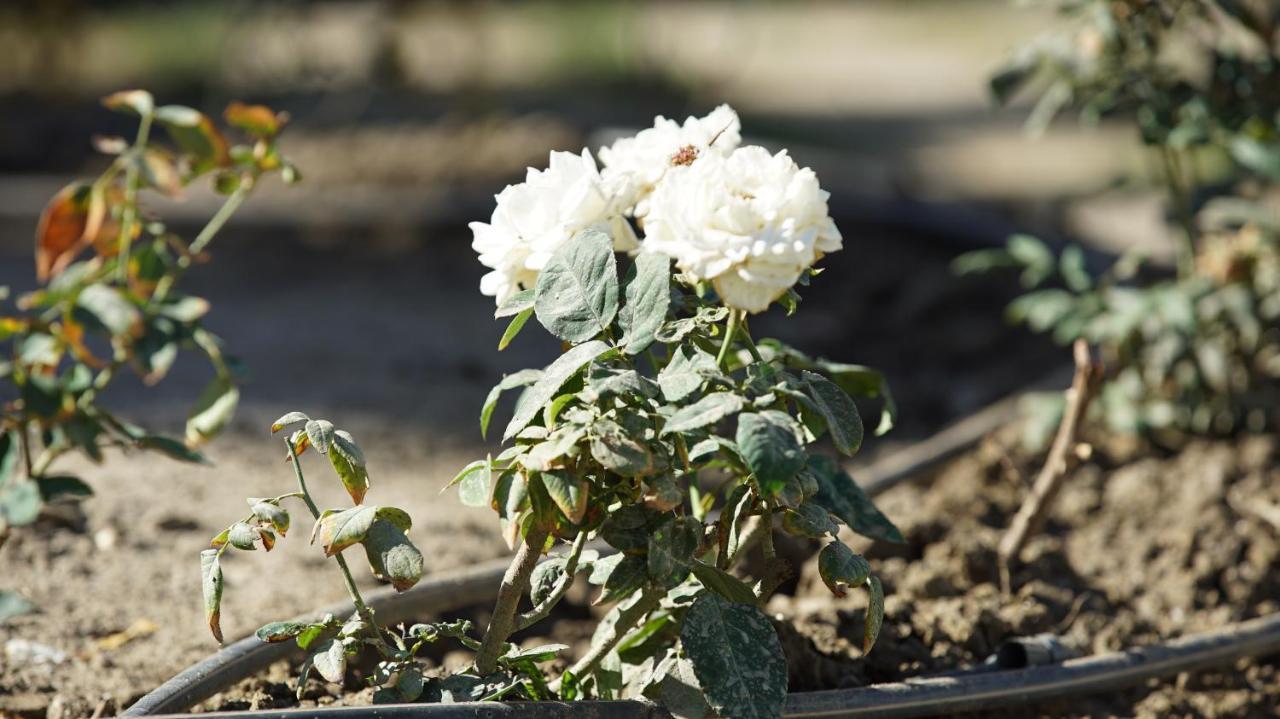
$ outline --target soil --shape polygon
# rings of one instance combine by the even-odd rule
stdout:
[[[1172,456],[1117,445],[1102,448],[1070,476],[1042,532],[1033,537],[1012,577],[1012,595],[1001,594],[994,549],[1026,489],[1027,464],[1010,458],[1005,437],[996,436],[936,474],[886,493],[877,502],[901,527],[908,543],[898,547],[843,537],[865,551],[886,588],[886,620],[877,646],[865,657],[860,648],[866,598],[855,592],[838,600],[820,583],[815,560],[804,561],[794,581],[769,603],[789,658],[791,691],[853,687],[955,670],[981,663],[1008,639],[1052,632],[1070,650],[1082,655],[1114,651],[1198,632],[1276,611],[1280,588],[1280,527],[1265,518],[1268,507],[1280,507],[1279,441],[1273,437],[1195,442]],[[1183,675],[1101,695],[980,714],[1000,717],[1272,717],[1280,710],[1280,655]],[[369,703],[372,693],[353,675],[344,689],[310,682],[300,703],[292,696],[296,667],[281,661],[265,674],[243,682],[203,704],[210,711]],[[583,651],[592,631],[581,597],[563,604],[539,633],[516,638],[527,647],[556,640]],[[805,557],[815,548],[791,542],[778,547],[783,556]],[[465,665],[467,653],[434,656],[433,666]],[[484,623],[484,606],[463,614]]]
[[[908,538],[905,547],[863,545],[886,590],[886,620],[878,645],[864,658],[859,650],[866,598],[855,593],[835,600],[820,582],[815,561],[803,565],[794,596],[778,596],[769,608],[791,619],[792,690],[855,686],[941,672],[980,663],[1008,639],[1050,632],[1080,654],[1107,652],[1215,628],[1280,609],[1280,527],[1265,520],[1266,508],[1280,506],[1280,470],[1276,469],[1277,439],[1253,437],[1237,441],[1195,442],[1170,457],[1134,451],[1132,447],[1104,447],[1069,477],[1043,530],[1030,541],[1012,578],[1012,596],[1001,593],[995,546],[1025,493],[1034,467],[1010,461],[1000,442],[993,440],[942,470],[934,481],[896,488],[876,500]],[[1090,698],[1035,707],[1042,716],[1233,717],[1274,716],[1280,708],[1280,657],[1270,657]],[[1024,706],[1008,716],[1029,716]]]

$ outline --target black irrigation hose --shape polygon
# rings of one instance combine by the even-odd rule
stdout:
[[[933,716],[1010,707],[1044,700],[1083,696],[1136,684],[1145,680],[1228,664],[1238,659],[1280,651],[1280,613],[1160,644],[1073,660],[1059,664],[954,677],[919,679],[852,689],[789,694],[783,712],[784,719],[829,719],[840,718],[881,719]],[[670,716],[658,706],[640,702],[590,702],[576,702],[419,704],[225,712],[214,715],[219,719],[298,719],[302,717],[402,719],[425,717],[432,719],[462,719],[466,717],[508,717],[524,719],[656,719]],[[207,714],[174,714],[167,719],[197,719]],[[135,715],[136,704],[125,716]]]

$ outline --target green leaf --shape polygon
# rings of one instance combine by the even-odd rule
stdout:
[[[490,390],[481,411],[480,422],[482,437],[487,436],[487,429],[498,400],[503,392],[513,388],[532,384],[542,377],[544,371],[535,369],[526,369],[506,376]]]
[[[220,605],[224,583],[222,571],[219,562],[219,549],[208,549],[201,552],[201,563],[202,591],[207,622],[210,630],[216,641],[222,644],[223,638],[220,626]]]
[[[189,445],[198,445],[217,435],[228,423],[235,413],[240,396],[238,388],[227,377],[215,377],[204,389],[198,399],[195,407],[188,417],[186,425],[186,438]]]
[[[13,591],[0,590],[0,626],[4,625],[8,620],[34,611],[35,606],[20,595]]]
[[[1035,287],[1053,275],[1056,264],[1056,260],[1053,254],[1045,244],[1037,238],[1024,234],[1014,234],[1008,238],[1007,247],[1010,254],[1023,265],[1024,269],[1021,280],[1025,287]]]
[[[700,561],[694,561],[692,565],[693,574],[703,586],[731,602],[746,604],[754,604],[757,599],[751,587],[733,575],[716,567]]]
[[[787,666],[777,635],[767,617],[754,605],[728,602],[717,594],[708,592],[701,595],[688,610],[681,632],[681,642],[692,664],[696,677],[713,709],[728,719],[773,719],[780,717],[787,690]]]
[[[95,284],[84,288],[77,297],[77,305],[90,313],[114,336],[126,337],[134,334],[135,330],[140,330],[142,315],[136,306],[125,297],[121,291],[103,284]]]
[[[528,289],[517,292],[509,297],[499,305],[495,313],[495,319],[517,315],[533,308],[535,300],[535,291],[532,289]]]
[[[539,605],[551,595],[559,583],[564,579],[566,563],[566,557],[553,557],[538,564],[533,571],[530,578],[529,595],[530,602],[535,606]]]
[[[526,427],[558,393],[562,386],[589,363],[612,349],[608,343],[596,340],[575,346],[563,354],[545,369],[541,377],[523,393],[517,404],[515,412],[504,432],[503,441],[509,440]]]
[[[808,471],[819,484],[819,490],[813,500],[828,510],[856,532],[870,538],[893,543],[901,543],[905,541],[896,526],[876,508],[873,502],[849,475],[843,471],[835,461],[825,456],[815,455],[808,459]]]
[[[381,580],[390,582],[397,591],[403,592],[415,585],[424,573],[424,562],[423,555],[412,543],[401,529],[391,522],[383,519],[378,519],[372,523],[363,542],[368,560],[374,576]]]
[[[657,527],[649,538],[647,555],[648,573],[651,580],[656,584],[663,586],[673,586],[684,580],[690,570],[690,565],[702,537],[702,523],[692,517],[686,516],[670,520]]]
[[[497,349],[500,351],[504,350],[518,335],[534,312],[531,308],[519,312],[510,323],[500,339]]]
[[[226,165],[229,160],[228,143],[207,116],[189,107],[169,105],[160,107],[155,110],[155,118],[166,130],[175,143],[192,158],[192,170],[196,175],[214,167]]]
[[[602,594],[591,604],[598,605],[615,602],[628,596],[647,583],[648,578],[646,558],[639,556],[629,555],[624,557],[609,573],[603,584]]]
[[[544,471],[540,475],[548,495],[569,521],[575,524],[581,523],[586,513],[589,485],[585,478],[580,477],[572,472],[564,470]]]
[[[863,424],[853,401],[840,387],[821,375],[805,370],[801,374],[808,396],[813,400],[815,407],[825,422],[837,450],[849,457],[857,453],[863,440],[864,432]]]
[[[635,276],[628,284],[625,292],[626,304],[622,312],[625,319],[625,350],[627,354],[638,355],[651,345],[655,338],[655,334],[665,321],[670,301],[670,260],[667,256],[656,253],[642,253],[635,258]]]
[[[871,567],[865,558],[855,553],[840,541],[836,540],[825,545],[819,554],[818,566],[822,581],[836,597],[845,597],[847,587],[862,585],[871,574]]]
[[[676,719],[703,719],[711,712],[697,679],[692,664],[687,658],[676,656],[675,651],[671,650],[670,654],[657,665],[648,684],[643,690],[643,695],[658,704]]]
[[[192,463],[209,465],[212,463],[201,453],[191,449],[181,442],[171,438],[155,435],[149,435],[136,440],[139,448],[158,451],[173,459]]]
[[[556,337],[572,344],[581,343],[606,332],[617,314],[618,292],[616,261],[609,236],[597,230],[584,230],[559,247],[549,260],[537,279],[535,309],[539,322]]]
[[[287,511],[277,503],[262,500],[251,503],[251,511],[257,520],[270,525],[280,536],[285,536],[290,526],[290,517]]]
[[[664,397],[668,402],[679,402],[699,388],[706,380],[719,374],[715,359],[712,355],[699,349],[682,346],[672,354],[671,361],[659,372],[657,380]]]
[[[465,506],[478,507],[484,507],[489,503],[490,495],[490,484],[491,472],[487,469],[482,472],[473,472],[464,477],[459,486],[459,499]]]
[[[738,419],[738,426],[735,440],[744,459],[764,491],[769,494],[775,493],[805,465],[805,452],[801,446],[795,422],[787,414],[774,410],[768,410],[764,412],[741,414]]]
[[[696,402],[677,410],[667,421],[662,430],[662,435],[678,432],[687,432],[714,424],[727,417],[740,411],[745,406],[742,396],[729,392],[716,392],[703,397]]]
[[[252,551],[256,550],[256,542],[261,536],[260,532],[254,527],[244,522],[237,522],[229,528],[227,535],[227,542],[237,549],[248,551]]]
[[[622,552],[630,552],[644,549],[648,543],[649,531],[647,527],[648,516],[642,507],[635,505],[625,505],[614,511],[609,513],[601,526],[600,535],[605,542]]]
[[[805,501],[793,510],[787,509],[783,518],[783,526],[784,530],[794,535],[804,536],[817,539],[829,535],[834,536],[839,529],[827,509],[814,501]]]
[[[306,422],[310,421],[309,416],[301,412],[293,411],[282,416],[271,425],[271,431],[273,434],[290,425],[300,422]]]
[[[41,494],[36,482],[24,479],[12,480],[0,487],[0,529],[6,526],[25,526],[35,521],[43,504]]]
[[[398,527],[402,531],[408,531],[411,525],[411,521],[406,513],[396,508],[371,505],[361,505],[340,511],[330,511],[323,514],[317,522],[317,531],[326,555],[331,556],[354,544],[364,541],[371,527],[376,519],[383,519]]]
[[[309,420],[305,426],[305,431],[311,445],[318,451],[323,454],[327,454],[333,442],[335,429],[333,424],[327,420]]]
[[[278,621],[269,623],[259,628],[255,633],[258,639],[264,642],[273,643],[287,640],[298,636],[309,626],[305,623],[284,621]]]
[[[337,638],[332,638],[319,645],[309,658],[313,667],[328,682],[338,684],[344,682],[347,660],[345,646],[342,640]]]
[[[592,457],[604,467],[624,477],[641,477],[653,474],[656,469],[653,453],[650,448],[635,437],[636,433],[625,430],[621,425],[609,420],[601,420],[592,425],[592,436],[590,447]]]
[[[874,645],[882,628],[884,616],[884,591],[880,580],[874,576],[868,576],[867,581],[867,587],[869,595],[869,601],[864,631],[863,653],[869,652]]]
[[[332,450],[328,454],[330,462],[345,488],[355,504],[361,504],[370,485],[369,476],[363,454],[351,435],[344,430],[334,430],[332,438]]]
[[[36,478],[40,493],[45,502],[49,502],[64,498],[79,498],[93,496],[93,491],[84,481],[76,477],[67,475],[47,475]]]

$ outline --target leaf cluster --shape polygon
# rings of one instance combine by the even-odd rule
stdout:
[[[205,462],[197,448],[227,425],[238,403],[238,363],[224,352],[222,341],[202,324],[211,307],[206,300],[177,291],[178,281],[191,265],[205,260],[208,244],[262,176],[277,171],[296,180],[296,173],[280,154],[276,139],[287,118],[266,108],[232,103],[224,119],[248,138],[248,144],[234,146],[209,118],[193,108],[175,105],[157,106],[149,92],[134,90],[112,94],[102,101],[109,108],[138,117],[136,138],[96,138],[95,147],[113,158],[106,170],[94,180],[73,182],[54,196],[42,212],[35,237],[36,276],[43,285],[0,311],[0,380],[10,388],[0,409],[0,445],[22,457],[25,477],[9,469],[0,479],[0,539],[12,527],[33,522],[41,503],[57,497],[90,494],[84,482],[50,472],[56,458],[75,450],[97,463],[107,448],[153,450],[182,461]],[[150,386],[164,378],[183,349],[201,353],[212,366],[214,377],[201,391],[189,415],[184,439],[161,436],[119,417],[100,402],[101,395],[118,375],[130,370]],[[202,177],[211,177],[216,190],[228,195],[225,205],[190,243],[142,208],[147,192],[177,198],[188,184]],[[8,291],[0,287],[0,301],[8,300]]]

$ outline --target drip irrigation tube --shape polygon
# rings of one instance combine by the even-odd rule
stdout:
[[[1146,680],[1227,664],[1242,658],[1280,651],[1280,613],[1155,645],[1018,670],[995,671],[964,676],[919,679],[846,690],[820,691],[788,695],[783,712],[784,719],[895,718],[921,717],[1013,707],[1037,701],[1082,696],[1136,684]],[[457,719],[468,717],[510,717],[521,719],[656,719],[670,715],[653,704],[629,701],[613,702],[581,702],[420,704],[229,712],[212,715],[222,719],[298,719],[312,716],[327,719],[351,719],[355,717]],[[167,719],[196,719],[209,714],[172,714]],[[132,708],[126,715],[137,715]]]

